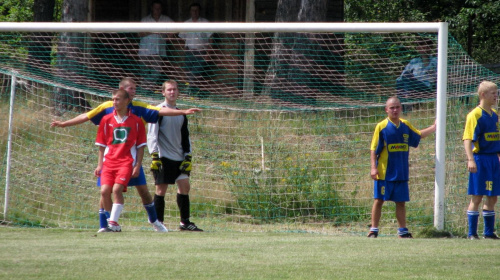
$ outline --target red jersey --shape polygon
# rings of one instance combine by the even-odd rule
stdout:
[[[133,167],[136,161],[137,148],[141,147],[147,144],[144,124],[140,118],[133,114],[129,110],[128,115],[119,123],[117,119],[116,111],[103,117],[99,125],[96,140],[96,145],[105,147],[103,165],[113,169],[117,169],[128,164]]]

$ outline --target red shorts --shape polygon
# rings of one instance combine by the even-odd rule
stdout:
[[[131,166],[129,167],[120,167],[119,169],[115,169],[107,167],[103,167],[100,177],[101,179],[101,186],[103,185],[107,185],[112,186],[115,184],[120,184],[124,186],[123,192],[127,192],[127,187],[132,175],[133,167]]]

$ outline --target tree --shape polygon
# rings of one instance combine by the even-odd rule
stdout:
[[[460,44],[465,47],[467,51],[474,59],[483,64],[494,63],[499,63],[498,54],[500,51],[500,2],[487,0],[470,0],[455,14],[444,17],[450,24],[450,31]]]
[[[29,49],[29,58],[30,63],[41,63],[46,65],[46,66],[50,65],[51,58],[52,42],[52,37],[47,34],[41,33],[33,33],[31,37]],[[33,6],[33,10],[38,11],[34,13],[33,22],[51,22],[54,20],[54,16],[55,0],[34,0]]]
[[[303,50],[301,46],[307,45],[314,49],[318,47],[315,43],[318,38],[324,35],[297,33],[275,33],[273,40],[273,48],[270,57],[270,63],[266,74],[265,81],[264,94],[269,95],[275,95],[275,92],[279,92],[283,88],[287,88],[287,86],[281,87],[281,85],[290,81],[300,82],[297,78],[297,70],[300,72],[307,70],[303,69],[296,69],[294,65],[300,65],[299,61],[303,60],[307,53],[313,50]],[[327,0],[279,0],[277,5],[276,22],[320,22],[326,20],[327,4]],[[279,96],[281,99],[289,97],[293,93],[287,93],[286,96]]]
[[[85,66],[80,62],[83,54],[85,38],[82,34],[73,32],[65,32],[61,33],[57,49],[57,79],[62,80],[69,76],[68,73],[75,73],[70,76],[78,77]],[[61,114],[66,110],[73,108],[80,110],[86,110],[91,108],[90,104],[86,101],[83,93],[78,92],[62,88],[58,88],[55,98],[57,104],[56,113]],[[88,8],[88,1],[74,0],[64,0],[61,19],[62,22],[83,22],[87,21]]]
[[[346,22],[429,22],[444,21],[449,23],[449,29],[450,33],[467,51],[471,57],[483,64],[499,62],[497,54],[500,50],[500,2],[488,0],[441,0],[443,1],[427,0],[387,1],[369,0],[345,0],[345,18]]]

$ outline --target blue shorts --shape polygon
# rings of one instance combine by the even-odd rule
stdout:
[[[374,199],[381,199],[385,201],[403,202],[410,201],[409,196],[409,192],[408,181],[396,181],[374,180]]]
[[[468,195],[477,195],[496,196],[500,196],[500,164],[498,156],[495,154],[475,154],[474,157],[477,167],[477,173],[470,173],[469,176]]]
[[[140,172],[140,173],[138,177],[133,178],[132,177],[128,183],[128,186],[137,186],[146,185],[146,179],[145,174],[141,165]],[[100,187],[101,185],[101,179],[99,176],[97,179],[97,184],[96,182],[97,187]]]

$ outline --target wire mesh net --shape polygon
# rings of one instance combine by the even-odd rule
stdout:
[[[90,123],[63,129],[50,128],[51,119],[71,119],[107,100],[122,78],[129,77],[137,82],[137,99],[156,105],[162,101],[161,84],[171,78],[179,83],[181,94],[178,104],[181,108],[200,107],[204,111],[189,117],[194,167],[191,178],[191,215],[196,224],[212,230],[262,230],[275,229],[365,233],[370,222],[373,188],[370,176],[369,147],[375,125],[386,117],[383,107],[388,97],[398,95],[406,106],[405,116],[418,128],[424,128],[434,123],[436,90],[435,69],[416,70],[408,65],[421,62],[428,66],[434,63],[437,53],[437,34],[429,33],[211,33],[195,32],[194,36],[210,38],[207,45],[192,47],[176,33],[149,34],[159,37],[158,53],[141,53],[141,36],[137,33],[4,33],[0,34],[0,61],[2,110],[0,139],[2,180],[6,174],[7,134],[11,76],[18,76],[13,114],[10,168],[9,215],[3,219],[19,225],[80,228],[96,228],[99,193],[93,173],[97,160],[97,149],[94,145],[96,127]],[[499,81],[499,77],[472,60],[450,36],[448,60],[446,191],[446,229],[461,231],[466,225],[466,175],[461,137],[466,113],[478,103],[473,93],[481,80]],[[410,228],[422,229],[433,224],[435,139],[431,135],[410,153],[410,198],[407,211]],[[124,228],[148,228],[146,213],[135,190],[131,188],[125,198],[125,211],[122,217]],[[170,186],[167,197],[167,227],[175,228],[179,218],[175,197],[176,187]],[[388,202],[384,208],[381,227],[383,232],[395,234],[394,206]],[[152,176],[147,175],[151,193],[154,189]],[[144,166],[147,170],[150,162],[146,153]],[[0,203],[5,206],[6,200],[1,196]]]

